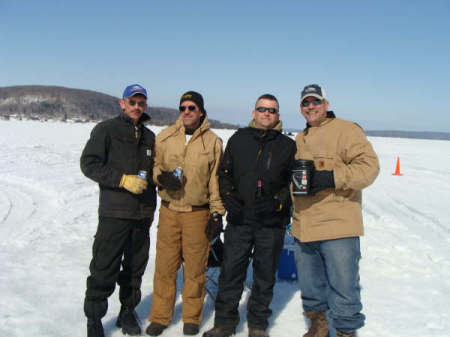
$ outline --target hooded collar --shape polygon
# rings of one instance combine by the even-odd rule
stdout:
[[[261,141],[261,140],[265,140],[266,141],[274,138],[281,134],[282,128],[282,122],[281,120],[271,129],[266,130],[258,128],[255,125],[254,120],[253,120],[249,122],[247,130],[248,130],[252,133],[255,138]]]
[[[210,126],[209,120],[208,119],[206,115],[204,115],[204,117],[199,126],[192,134],[192,138],[196,138],[197,136],[202,134],[208,130],[209,130]],[[180,115],[175,124],[176,128],[176,131],[181,132],[185,135],[185,127],[184,127],[182,115]]]
[[[281,132],[282,130],[282,122],[280,119],[275,126],[271,129],[270,130]],[[251,120],[248,125],[249,127],[260,130],[267,131],[269,130],[266,130],[260,129],[256,127],[255,122],[254,120]]]

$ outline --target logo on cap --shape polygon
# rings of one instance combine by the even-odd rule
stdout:
[[[123,98],[127,98],[132,96],[138,93],[144,95],[146,98],[147,96],[147,90],[138,84],[133,84],[126,87],[123,94]]]
[[[301,100],[302,100],[308,96],[312,96],[316,97],[320,99],[326,99],[326,97],[325,90],[318,85],[316,84],[312,84],[304,87],[303,91],[301,93]]]

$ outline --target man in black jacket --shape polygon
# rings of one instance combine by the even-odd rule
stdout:
[[[155,134],[144,126],[143,122],[151,118],[143,112],[147,109],[147,92],[141,85],[133,84],[126,88],[120,103],[123,113],[116,117],[102,122],[96,125],[83,151],[80,161],[81,170],[89,178],[98,183],[100,188],[99,211],[99,222],[93,245],[93,257],[90,264],[90,275],[87,279],[87,287],[84,305],[85,314],[88,319],[87,325],[88,337],[103,337],[104,333],[101,321],[107,310],[107,299],[114,291],[116,281],[120,287],[119,295],[121,308],[116,324],[125,333],[131,335],[140,335],[141,331],[134,308],[140,302],[141,296],[140,288],[142,277],[148,261],[150,244],[149,231],[156,205],[156,196],[155,187],[152,180],[153,157]]]
[[[253,285],[247,308],[247,317],[250,337],[265,337],[271,311],[269,305],[272,299],[276,271],[284,240],[285,226],[289,223],[291,202],[289,190],[290,170],[296,151],[295,142],[281,133],[282,123],[279,119],[279,103],[273,95],[265,94],[258,98],[252,113],[253,119],[247,128],[239,129],[229,140],[218,171],[220,195],[227,211],[227,225],[225,233],[223,262],[221,268],[218,293],[215,304],[215,321],[212,329],[204,333],[203,337],[224,337],[231,336],[239,322],[238,306],[242,293],[248,265],[251,257],[253,258]]]

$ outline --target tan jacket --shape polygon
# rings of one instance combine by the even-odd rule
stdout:
[[[182,118],[180,117],[176,123],[166,128],[159,133],[156,138],[155,151],[155,164],[153,172],[153,178],[156,184],[158,183],[157,176],[163,171],[172,171],[177,167],[181,167],[185,178],[182,189],[177,191],[170,191],[159,188],[158,193],[162,200],[169,202],[169,208],[173,210],[185,212],[192,211],[192,206],[202,206],[209,203],[211,212],[217,212],[223,215],[225,211],[219,195],[218,177],[216,173],[222,154],[222,141],[216,134],[209,129],[210,125],[206,116],[200,127],[196,130],[187,144]]]
[[[334,170],[335,189],[325,189],[312,196],[299,196],[293,197],[294,209],[292,228],[293,235],[302,242],[306,242],[333,239],[363,235],[363,226],[361,205],[362,189],[373,183],[379,172],[379,165],[377,156],[360,126],[351,122],[336,118],[328,118],[316,127],[309,127],[298,134],[296,138],[297,151],[296,159],[313,159],[316,170]]]

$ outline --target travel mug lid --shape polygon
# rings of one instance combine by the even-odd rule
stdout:
[[[294,161],[294,166],[295,168],[312,167],[314,166],[314,161],[312,160],[302,159],[298,159]]]

